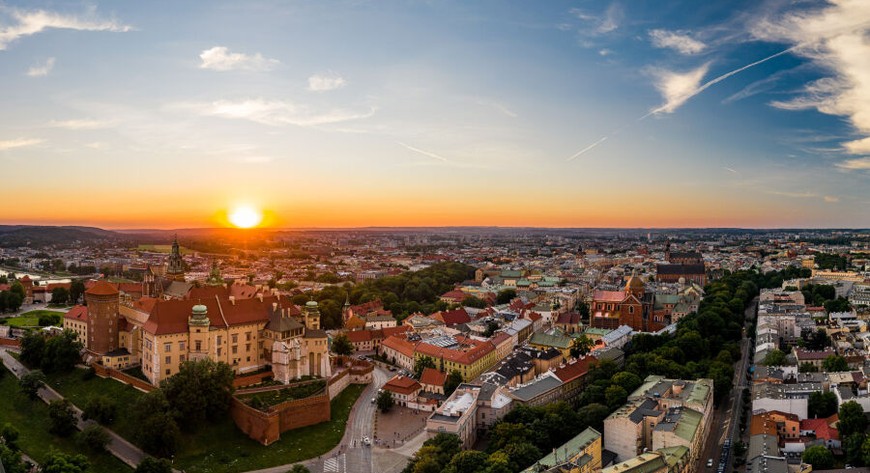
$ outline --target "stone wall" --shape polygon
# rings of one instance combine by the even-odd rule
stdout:
[[[234,379],[233,384],[235,388],[241,388],[252,385],[261,383],[265,380],[273,378],[273,374],[270,370],[269,372],[264,372],[251,375],[238,376]]]
[[[19,348],[20,346],[20,339],[0,338],[0,346]]]

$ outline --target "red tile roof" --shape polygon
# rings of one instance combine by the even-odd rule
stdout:
[[[88,319],[88,310],[86,306],[77,305],[64,314],[64,318],[86,322]]]
[[[105,280],[99,280],[90,288],[86,290],[86,294],[102,296],[115,295],[119,294],[118,289],[112,284]]]
[[[593,301],[604,302],[622,302],[625,298],[625,293],[621,291],[613,291],[595,290],[593,293]]]
[[[237,300],[233,303],[227,298],[214,298],[198,300],[155,300],[148,319],[143,327],[147,332],[157,334],[182,333],[188,331],[188,319],[192,312],[193,306],[199,304],[205,305],[211,325],[217,327],[261,323],[268,323],[272,302],[278,302],[278,297],[264,297],[262,301],[258,298]]]
[[[426,367],[423,371],[420,378],[420,384],[425,385],[430,385],[443,387],[445,383],[447,378],[447,374],[441,371],[432,368]]]
[[[572,363],[568,363],[554,370],[554,374],[564,383],[574,380],[587,374],[591,364],[598,359],[592,356],[588,356]]]
[[[412,378],[404,377],[399,375],[389,380],[383,387],[383,389],[400,394],[406,395],[411,394],[420,390],[422,385]]]
[[[805,419],[800,421],[800,430],[814,431],[817,439],[830,440],[839,440],[839,433],[837,429],[830,426],[838,421],[838,417],[836,414],[828,418]]]
[[[432,318],[440,321],[449,326],[471,322],[471,318],[464,308],[460,308],[455,310],[439,311],[432,315]]]

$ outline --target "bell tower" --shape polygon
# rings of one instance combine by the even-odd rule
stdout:
[[[173,242],[171,252],[168,260],[167,277],[172,280],[184,282],[185,278],[184,263],[180,251],[180,246],[176,235]]]
[[[209,350],[209,334],[210,320],[207,313],[208,309],[205,305],[199,304],[193,306],[191,314],[188,321],[189,329],[189,351],[191,360],[199,360],[208,358]]]

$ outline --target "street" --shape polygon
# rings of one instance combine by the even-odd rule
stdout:
[[[696,472],[707,471],[713,472],[718,469],[722,453],[722,447],[726,439],[731,439],[731,447],[740,437],[734,435],[738,428],[742,406],[743,389],[747,387],[746,376],[752,348],[745,333],[741,343],[741,358],[735,365],[734,379],[732,388],[727,400],[714,410],[708,429],[709,433],[703,449],[697,459]],[[746,320],[753,320],[759,299],[756,298],[745,311]],[[723,471],[728,472],[732,471],[733,455],[729,455],[728,460]],[[709,468],[705,465],[709,459],[713,459],[713,466]]]

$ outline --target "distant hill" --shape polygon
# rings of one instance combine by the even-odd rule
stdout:
[[[126,238],[118,233],[94,227],[72,226],[38,226],[16,225],[0,225],[0,246],[7,247],[29,246],[34,247],[54,245],[72,245],[78,243],[92,244],[104,242],[116,242]]]

